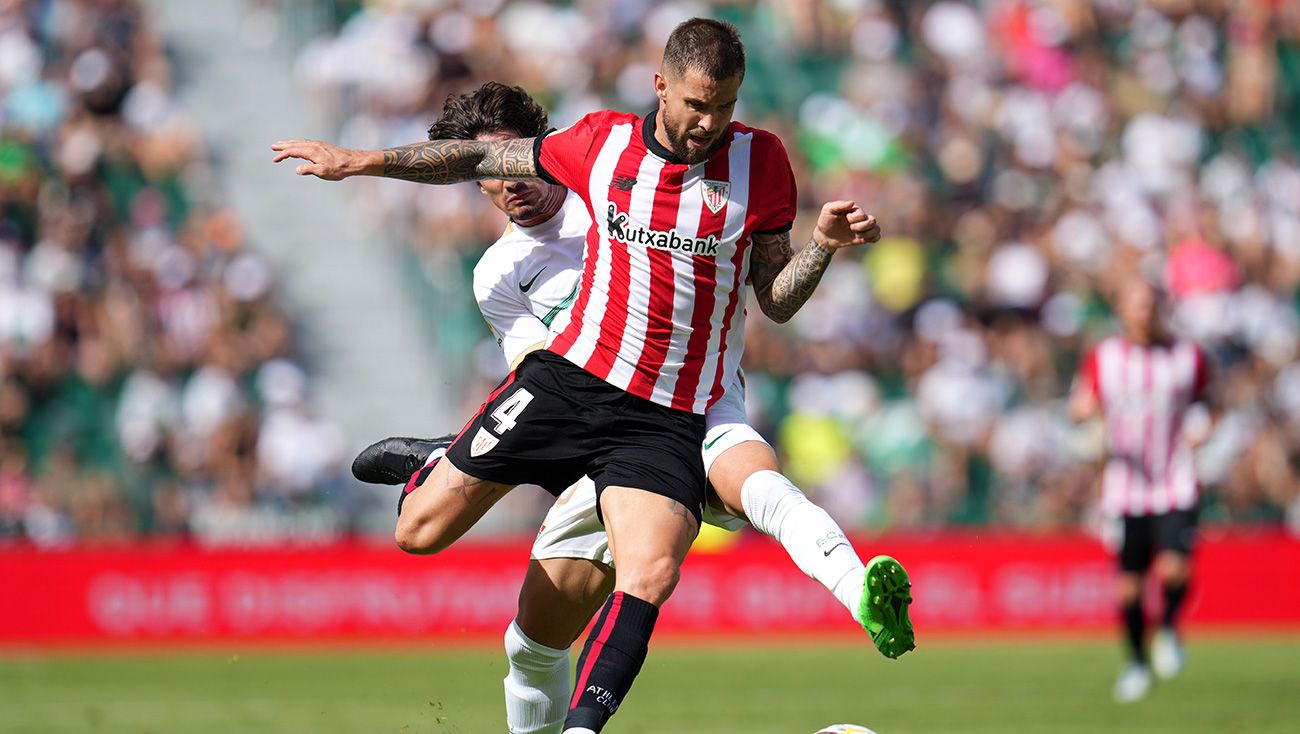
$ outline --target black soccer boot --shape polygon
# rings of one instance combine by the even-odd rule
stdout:
[[[427,459],[433,452],[450,446],[458,434],[450,434],[440,437],[428,439],[397,437],[387,438],[370,445],[357,455],[352,465],[352,474],[360,481],[375,484],[402,485],[407,484],[412,475],[423,467]]]

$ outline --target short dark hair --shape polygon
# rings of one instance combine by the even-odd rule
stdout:
[[[710,80],[719,81],[739,75],[743,80],[745,69],[745,50],[738,31],[733,25],[725,21],[702,18],[693,18],[680,24],[674,29],[665,45],[663,63],[665,69],[679,75],[690,69],[705,74]]]
[[[514,132],[525,138],[539,136],[548,129],[548,113],[521,87],[492,82],[488,82],[471,92],[449,95],[444,104],[441,117],[428,128],[429,140],[448,139],[472,140],[483,134]]]

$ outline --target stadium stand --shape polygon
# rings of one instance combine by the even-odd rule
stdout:
[[[213,183],[212,162],[195,121],[178,101],[175,70],[144,6],[128,1],[109,3],[52,2],[10,3],[0,13],[0,89],[4,93],[0,141],[0,543],[23,539],[43,546],[113,542],[143,536],[189,538],[208,545],[284,539],[330,539],[346,534],[349,519],[340,502],[344,447],[341,429],[317,418],[307,403],[311,381],[297,351],[295,323],[281,303],[278,278],[263,258],[248,248],[240,216],[223,203]]]
[[[381,147],[420,139],[444,96],[492,78],[521,84],[547,105],[557,126],[595,108],[651,109],[650,76],[668,30],[690,14],[716,14],[739,24],[752,55],[738,118],[781,133],[792,153],[805,210],[842,195],[868,203],[889,237],[870,251],[839,257],[815,297],[787,328],[751,318],[746,352],[752,417],[780,449],[790,474],[847,527],[876,530],[983,525],[1047,530],[1091,521],[1099,438],[1069,423],[1064,398],[1081,351],[1114,328],[1103,296],[1118,276],[1137,267],[1161,278],[1172,292],[1176,327],[1207,345],[1216,367],[1214,433],[1199,455],[1211,522],[1300,524],[1300,45],[1300,10],[1292,3],[1202,3],[1189,0],[1097,0],[1091,3],[893,3],[871,0],[779,2],[446,2],[282,3],[279,43],[296,48],[296,71],[314,103],[336,119],[344,146]],[[161,535],[214,543],[342,537],[351,532],[343,434],[309,408],[310,378],[273,269],[247,245],[240,219],[213,190],[210,154],[176,96],[177,77],[164,42],[137,1],[96,4],[52,0],[8,5],[0,14],[0,537],[49,545]],[[500,215],[470,187],[439,188],[370,181],[358,185],[358,216],[388,223],[405,243],[445,327],[439,341],[450,373],[465,372],[461,393],[476,401],[504,370],[463,286],[477,253],[501,231]],[[326,36],[295,38],[293,19],[309,11],[334,23]]]
[[[675,23],[693,14],[716,14],[740,25],[752,55],[738,118],[780,132],[791,148],[807,209],[836,197],[856,197],[881,217],[888,239],[865,253],[838,258],[820,289],[789,329],[751,318],[747,352],[752,417],[778,443],[792,476],[846,525],[861,528],[930,528],[974,523],[1050,530],[1090,522],[1094,507],[1098,436],[1070,425],[1063,400],[1082,351],[1115,327],[1103,296],[1122,273],[1141,268],[1171,288],[1177,330],[1203,341],[1215,357],[1216,430],[1198,458],[1210,495],[1205,515],[1214,522],[1300,522],[1300,365],[1296,364],[1300,295],[1300,102],[1300,12],[1290,4],[1099,0],[1093,3],[815,2],[432,3],[333,4],[338,33],[306,43],[298,59],[299,74],[321,106],[337,112],[345,146],[382,147],[419,139],[444,96],[491,78],[521,84],[549,106],[557,126],[595,108],[652,109],[650,78],[665,36]],[[465,269],[500,230],[499,218],[474,190],[377,185],[366,210],[391,222],[439,282]],[[503,368],[484,339],[473,396],[495,382]],[[469,344],[451,344],[448,360],[470,351]]]

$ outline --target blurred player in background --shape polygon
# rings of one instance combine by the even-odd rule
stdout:
[[[1208,416],[1197,403],[1205,398],[1209,377],[1206,355],[1199,346],[1187,340],[1170,338],[1161,327],[1160,292],[1136,275],[1121,284],[1114,301],[1123,332],[1100,342],[1083,360],[1071,398],[1071,410],[1077,421],[1100,416],[1104,424],[1106,457],[1102,478],[1101,509],[1120,532],[1118,596],[1130,662],[1120,673],[1113,692],[1117,701],[1130,702],[1144,697],[1152,686],[1152,670],[1163,679],[1177,675],[1183,667],[1184,654],[1175,623],[1187,594],[1199,496],[1192,450],[1208,436]],[[1163,618],[1153,638],[1150,665],[1146,651],[1142,593],[1145,574],[1153,566],[1163,588]]]
[[[611,590],[614,578],[607,536],[597,516],[595,485],[585,477],[561,495],[542,523],[520,595],[518,614],[504,638],[511,669],[505,681],[508,730],[514,734],[558,733],[569,699],[569,650]],[[872,606],[863,604],[870,574],[837,523],[779,472],[773,450],[746,421],[741,374],[730,379],[722,398],[707,410],[703,458],[712,489],[704,521],[733,531],[747,523],[781,542],[799,569],[824,585],[868,632],[883,655],[894,658],[911,648],[911,639],[897,640],[890,631],[906,625],[906,604],[900,611],[901,620],[887,625],[869,618]],[[476,302],[513,370],[529,352],[544,346],[552,322],[569,308],[578,293],[583,246],[591,221],[582,200],[561,186],[542,182],[484,180],[479,188],[512,221],[503,236],[483,253],[473,273]],[[440,119],[429,130],[430,139],[498,140],[541,135],[547,128],[547,114],[523,89],[490,82],[471,93],[448,97]],[[403,500],[443,453],[447,441],[392,437],[365,449],[354,464],[354,474],[365,482],[406,484]],[[893,559],[877,556],[870,564],[878,578]]]
[[[298,173],[333,180],[355,175],[375,175],[436,184],[488,179],[541,180],[573,190],[596,220],[586,236],[581,287],[565,324],[552,326],[545,349],[531,352],[487,400],[415,493],[409,493],[394,538],[409,553],[436,553],[452,544],[518,483],[535,482],[557,495],[585,474],[596,483],[597,506],[619,574],[582,654],[564,731],[573,734],[598,733],[620,706],[644,662],[658,612],[677,584],[681,563],[700,526],[706,479],[699,449],[705,438],[705,410],[723,396],[723,382],[738,370],[745,282],[751,277],[761,310],[775,321],[786,321],[808,300],[837,248],[863,243],[867,214],[856,209],[832,213],[832,239],[820,229],[797,255],[790,246],[796,191],[786,151],[775,136],[731,121],[744,71],[744,48],[733,26],[697,17],[676,27],[665,46],[663,69],[654,76],[659,109],[644,117],[607,111],[589,114],[573,126],[538,137],[501,141],[429,141],[381,151],[341,151],[313,141],[279,141],[275,161],[302,157]]]

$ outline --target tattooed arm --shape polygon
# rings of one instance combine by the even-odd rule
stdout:
[[[761,309],[769,318],[778,323],[785,323],[801,308],[816,287],[829,263],[833,251],[817,242],[815,237],[795,256],[792,250],[790,234],[786,233],[755,235],[751,257],[751,269],[754,292]]]
[[[279,141],[271,146],[276,153],[273,163],[294,157],[306,161],[295,168],[298,175],[313,175],[326,180],[337,180],[358,175],[379,176],[433,184],[445,184],[490,178],[519,179],[538,179],[534,161],[533,137],[495,142],[452,140],[426,141],[378,151],[356,151],[313,140],[297,140]]]
[[[828,266],[833,253],[842,247],[877,242],[881,235],[874,216],[867,214],[853,202],[841,201],[824,204],[810,242],[797,255],[793,253],[789,233],[755,234],[751,256],[751,272],[754,291],[762,311],[778,324],[788,321],[810,297]]]

